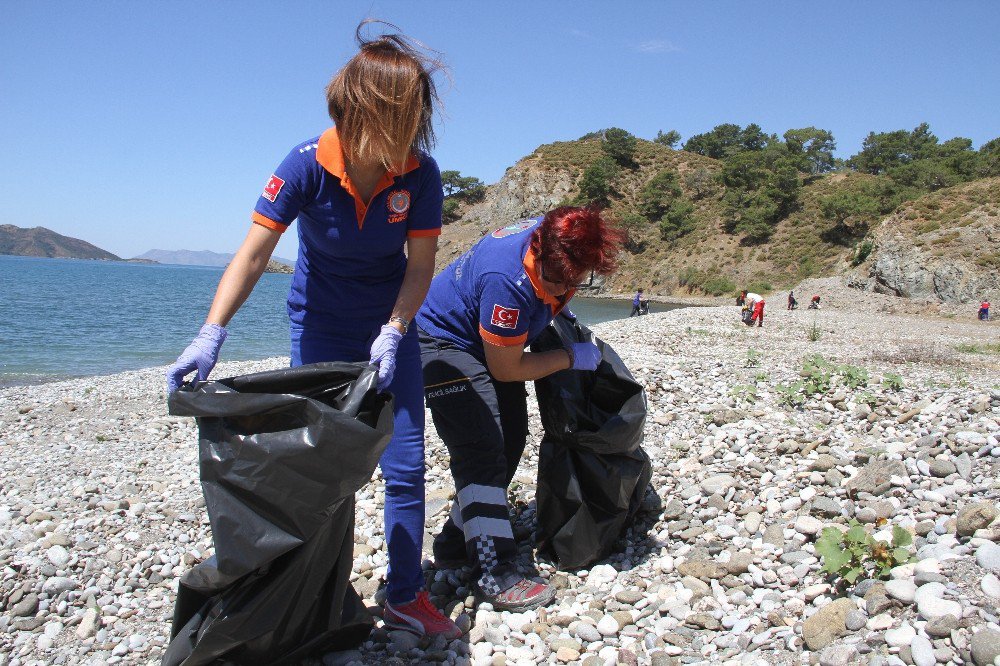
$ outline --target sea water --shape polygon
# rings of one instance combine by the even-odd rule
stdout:
[[[197,333],[203,323],[222,272],[222,268],[10,256],[0,255],[0,386],[35,383],[73,377],[104,374],[172,363]],[[288,321],[285,306],[291,275],[264,274],[248,299],[228,327],[230,334],[221,352],[221,360],[247,360],[289,355]],[[631,300],[575,298],[570,307],[583,323],[590,325],[625,317],[631,312]],[[650,309],[655,312],[671,308],[654,302]]]

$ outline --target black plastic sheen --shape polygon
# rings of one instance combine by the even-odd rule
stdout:
[[[201,481],[215,546],[215,555],[190,570],[181,580],[174,612],[172,639],[161,662],[166,665],[291,663],[310,655],[356,647],[368,637],[374,622],[349,581],[353,562],[355,492],[369,482],[394,429],[392,396],[376,392],[377,371],[366,364],[329,362],[223,379],[172,393],[169,399],[170,414],[198,418]]]
[[[602,359],[595,372],[565,370],[536,381],[535,386],[544,432],[540,446],[536,495],[539,549],[555,558],[562,569],[579,569],[605,558],[631,523],[638,511],[652,475],[650,460],[641,446],[647,409],[645,393],[613,348],[599,339],[588,329],[566,315],[559,315],[531,346],[532,352],[563,348],[574,342],[593,342],[601,349]]]

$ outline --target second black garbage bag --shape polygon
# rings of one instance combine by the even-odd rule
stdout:
[[[392,396],[376,392],[377,372],[364,364],[328,362],[222,379],[170,394],[170,414],[198,418],[201,481],[215,546],[215,555],[186,573],[179,587],[170,642],[162,664],[191,666],[214,663],[271,664],[297,662],[307,655],[359,646],[371,631],[373,621],[349,581],[353,561],[355,492],[368,482],[393,432]]]
[[[584,326],[567,316],[560,314],[531,346],[532,352],[563,348],[574,342],[593,342],[601,349],[602,359],[596,371],[561,371],[535,382],[544,435],[540,446],[536,494],[539,549],[555,558],[562,569],[575,569],[585,567],[607,556],[637,514],[651,476],[651,463],[641,446],[647,409],[643,388],[633,377],[617,353]]]

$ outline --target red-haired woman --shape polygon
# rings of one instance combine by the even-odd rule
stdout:
[[[197,337],[168,371],[168,390],[176,390],[188,373],[197,370],[197,381],[207,379],[227,335],[225,328],[259,279],[282,233],[298,219],[299,252],[286,307],[291,321],[291,366],[329,361],[368,362],[379,364],[378,389],[391,391],[395,396],[394,434],[379,463],[385,482],[384,521],[389,563],[384,618],[387,625],[417,633],[455,638],[462,632],[428,600],[421,564],[424,518],[424,416],[420,356],[416,333],[409,325],[425,295],[433,275],[437,237],[440,233],[443,193],[438,165],[426,152],[433,143],[432,112],[437,98],[431,75],[437,63],[424,56],[399,34],[363,40],[361,32],[366,20],[358,29],[359,52],[333,77],[326,90],[328,112],[336,126],[295,146],[270,177],[251,215],[251,229],[221,279],[205,323]]]
[[[600,362],[600,352],[592,343],[577,343],[566,349],[532,354],[524,350],[568,303],[579,284],[594,272],[604,275],[614,271],[624,235],[594,208],[560,207],[542,217],[517,222],[487,235],[434,279],[426,299],[417,316],[427,404],[440,437],[448,447],[457,495],[449,520],[433,544],[437,564],[470,564],[476,569],[477,594],[498,609],[521,610],[548,604],[555,596],[551,586],[525,578],[515,564],[517,549],[508,515],[507,492],[525,446],[528,428],[525,382],[568,369],[594,371]]]

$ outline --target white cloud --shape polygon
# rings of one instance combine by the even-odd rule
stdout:
[[[681,50],[678,46],[667,40],[654,39],[640,42],[633,45],[634,50],[644,53],[658,53],[677,52]]]

